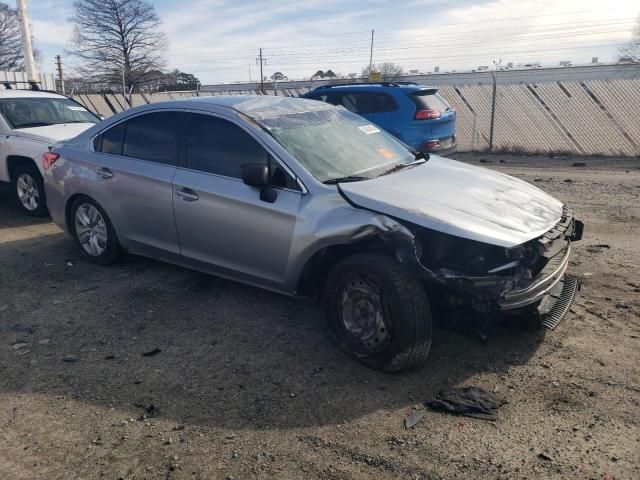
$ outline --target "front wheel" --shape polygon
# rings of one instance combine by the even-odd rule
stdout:
[[[43,179],[37,167],[33,164],[26,163],[18,166],[12,173],[11,189],[16,204],[24,214],[35,217],[41,217],[47,215],[48,211],[46,205]]]
[[[347,258],[338,263],[330,273],[325,286],[323,298],[330,335],[340,349],[370,367],[389,372],[395,372],[423,364],[429,354],[432,338],[432,323],[428,299],[418,277],[391,257],[377,254],[359,254]]]

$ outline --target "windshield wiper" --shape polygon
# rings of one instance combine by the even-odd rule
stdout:
[[[358,176],[352,175],[348,175],[350,176],[339,177],[326,180],[322,183],[327,184],[334,184],[348,182],[355,182],[365,180],[369,180],[370,178],[371,177]]]
[[[380,176],[389,174],[405,168],[406,168],[420,164],[424,163],[428,160],[421,153],[422,157],[416,154],[416,159],[411,162],[398,164],[391,168],[383,172]]]

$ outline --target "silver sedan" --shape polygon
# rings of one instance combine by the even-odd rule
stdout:
[[[574,219],[570,209],[537,188],[512,177],[438,157],[421,155],[368,121],[340,107],[310,100],[274,97],[200,97],[195,99],[142,106],[112,117],[44,154],[46,196],[52,219],[74,237],[89,259],[102,265],[117,261],[124,250],[290,295],[323,299],[330,334],[340,348],[373,368],[392,372],[424,363],[430,349],[432,328],[429,299],[473,308],[480,312],[505,311],[538,315],[551,329],[568,309],[577,287],[565,273],[573,241],[581,239],[582,223]]]

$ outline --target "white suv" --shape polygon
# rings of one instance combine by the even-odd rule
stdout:
[[[66,97],[52,92],[7,89],[0,91],[0,182],[10,182],[12,195],[24,213],[33,216],[42,216],[47,214],[42,174],[43,170],[42,155],[57,142],[74,137],[101,120],[77,102]]]

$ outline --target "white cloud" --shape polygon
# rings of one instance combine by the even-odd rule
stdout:
[[[594,56],[599,56],[604,60],[612,60],[616,52],[615,44],[629,39],[632,24],[640,12],[637,0],[615,0],[605,4],[598,0],[466,0],[452,2],[445,0],[412,0],[404,2],[381,0],[281,0],[275,2],[232,0],[184,0],[180,2],[157,0],[156,6],[170,41],[167,66],[196,74],[205,83],[248,79],[250,68],[253,79],[257,78],[258,67],[254,61],[260,46],[267,57],[266,76],[279,69],[291,78],[309,76],[319,68],[343,72],[359,72],[361,67],[368,64],[370,29],[375,28],[374,62],[394,61],[409,69],[429,70],[438,65],[444,70],[465,69],[488,64],[495,58],[517,62],[540,61],[550,64],[566,59],[584,63]],[[72,27],[67,20],[72,1],[43,0],[29,4],[36,43],[48,57],[61,52],[71,35]],[[45,58],[46,65],[52,64],[52,59]]]

